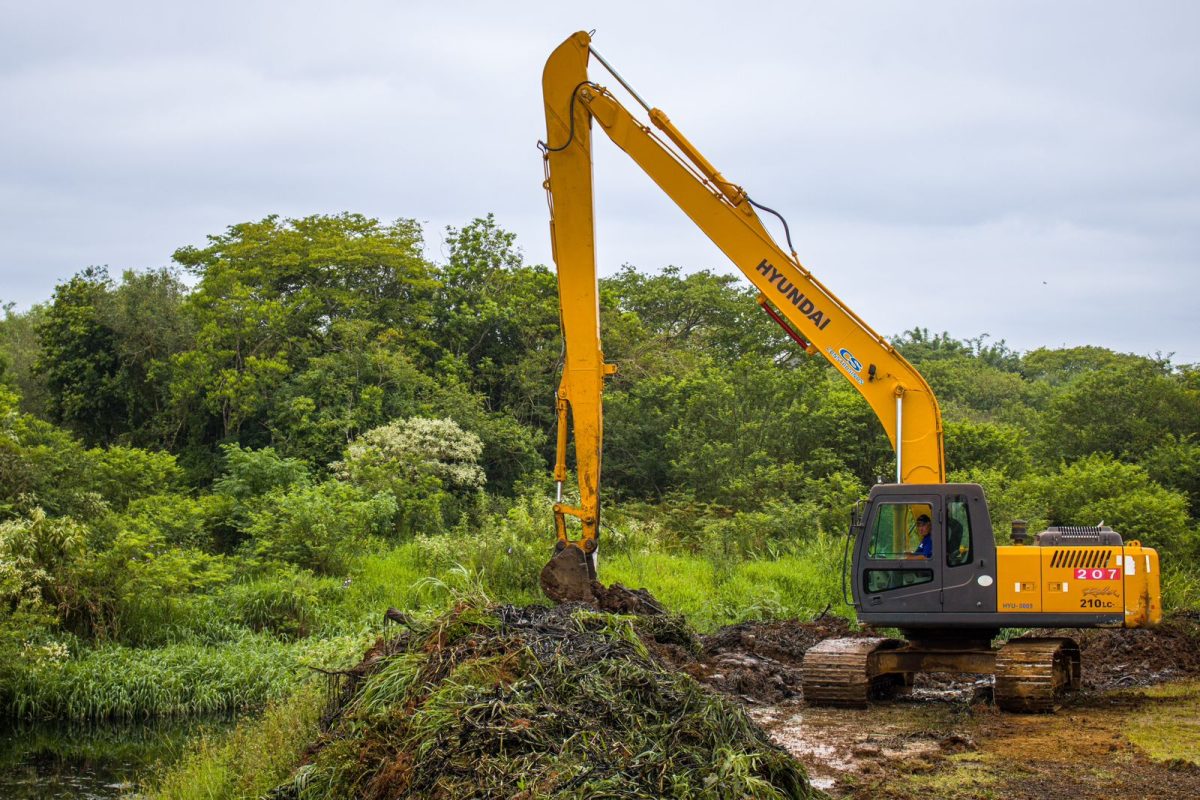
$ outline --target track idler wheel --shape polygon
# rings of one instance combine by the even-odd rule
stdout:
[[[897,649],[906,645],[902,640],[870,637],[829,639],[821,642],[809,649],[804,655],[802,682],[803,699],[811,706],[865,707],[869,700],[884,697],[905,683],[907,676],[899,673],[881,673],[873,656],[878,652]]]
[[[1022,638],[1012,640],[999,649],[996,658],[994,695],[997,706],[1004,711],[1023,713],[1044,713],[1053,712],[1067,692],[1078,688],[1080,681],[1080,652],[1077,643],[1068,638]]]

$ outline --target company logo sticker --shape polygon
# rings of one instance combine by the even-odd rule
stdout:
[[[863,365],[845,348],[835,351],[831,346],[825,351],[829,358],[844,369],[852,380],[856,381],[859,385],[863,385],[864,382],[860,374]]]
[[[844,348],[839,351],[839,355],[848,362],[854,372],[861,372],[862,364],[855,358],[851,352]]]

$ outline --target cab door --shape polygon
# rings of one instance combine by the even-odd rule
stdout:
[[[996,551],[990,517],[982,489],[976,485],[956,484],[946,486],[945,505],[945,557],[943,561],[943,610],[949,612],[980,613],[992,613],[997,610]]]
[[[863,613],[938,612],[942,609],[942,565],[945,560],[945,522],[942,499],[936,495],[877,496],[871,503],[863,529],[856,546],[854,577],[855,598]],[[931,544],[922,549],[918,521],[924,515],[931,521]]]

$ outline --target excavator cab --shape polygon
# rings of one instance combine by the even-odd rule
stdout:
[[[861,622],[907,628],[922,628],[947,625],[947,613],[977,615],[996,610],[996,584],[995,540],[982,488],[974,484],[885,484],[874,486],[856,529],[850,583],[854,604]],[[971,625],[972,616],[955,623]]]

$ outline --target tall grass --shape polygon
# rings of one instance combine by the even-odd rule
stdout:
[[[841,577],[842,541],[837,537],[822,534],[804,542],[787,555],[752,557],[723,564],[705,555],[646,551],[622,553],[601,560],[600,569],[605,581],[618,581],[628,586],[645,587],[671,610],[684,614],[697,630],[706,632],[725,625],[751,620],[813,616],[825,610],[852,618],[852,610],[842,602]]]
[[[325,700],[323,691],[302,690],[270,705],[260,717],[242,720],[230,734],[203,734],[194,741],[187,755],[169,769],[151,779],[140,796],[146,800],[232,800],[236,798],[258,798],[283,782],[294,768],[304,750],[318,735],[318,722]]]
[[[1165,612],[1200,609],[1200,574],[1196,570],[1181,566],[1177,562],[1164,565],[1160,577],[1163,608]]]
[[[16,718],[73,720],[126,719],[179,715],[212,715],[257,708],[284,695],[314,673],[307,666],[334,667],[346,663],[365,643],[362,638],[343,637],[290,644],[265,636],[250,636],[239,641],[218,646],[175,645],[143,650],[112,646],[85,652],[81,657],[52,665],[13,665],[0,676],[0,713]]]

